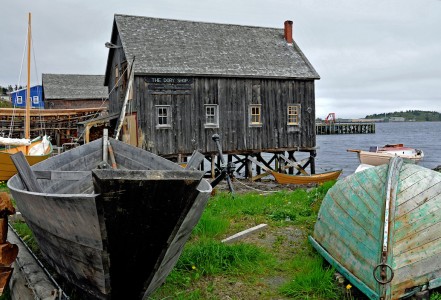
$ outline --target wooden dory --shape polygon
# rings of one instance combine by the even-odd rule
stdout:
[[[341,170],[332,171],[318,174],[304,175],[293,175],[281,173],[273,171],[270,172],[279,184],[310,184],[321,183],[332,180],[336,180],[342,172]]]
[[[287,159],[282,155],[281,157],[288,163],[290,167],[295,167],[305,175],[294,175],[277,172],[273,170],[261,162],[256,159],[252,157],[246,158],[263,169],[267,172],[267,174],[271,174],[279,184],[314,184],[321,183],[332,180],[336,180],[341,174],[342,170],[338,170],[317,174],[308,174],[294,162]],[[260,178],[266,174],[262,174],[255,177]]]
[[[386,164],[359,172],[340,180],[328,191],[321,206],[311,242],[318,252],[352,283],[371,299],[398,299],[417,293],[425,286],[429,289],[441,286],[441,232],[438,228],[441,224],[441,174],[411,163],[403,163],[402,158],[396,157]]]
[[[140,299],[145,298],[164,282],[166,277],[175,264],[193,228],[199,220],[212,189],[209,183],[202,178],[203,172],[186,170],[176,164],[141,149],[110,139],[118,170],[106,169],[96,169],[102,161],[103,140],[100,139],[51,158],[31,167],[41,188],[41,192],[29,192],[24,186],[18,173],[8,181],[8,186],[19,209],[35,236],[45,260],[61,275],[85,292],[84,298],[103,299]]]

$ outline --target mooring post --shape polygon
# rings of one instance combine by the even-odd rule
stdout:
[[[312,150],[311,152],[310,150],[310,164],[311,174],[315,174],[315,164],[316,150]]]

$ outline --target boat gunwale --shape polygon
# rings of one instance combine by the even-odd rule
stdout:
[[[79,193],[65,194],[59,193],[37,192],[29,191],[25,189],[21,189],[13,185],[15,180],[17,180],[12,178],[16,178],[19,183],[21,179],[19,177],[16,173],[7,183],[7,187],[13,190],[18,193],[22,193],[32,195],[65,198],[69,197],[88,198],[92,198],[97,197],[100,193]],[[211,192],[212,190],[211,184],[205,179],[202,177],[197,188],[197,190],[202,193]],[[165,171],[171,171],[176,172],[181,170],[162,170]],[[68,173],[73,171],[56,171],[59,172],[64,172]],[[162,171],[160,170],[143,170],[146,171]],[[164,177],[164,179],[157,179],[160,180],[171,180]],[[187,171],[188,172],[201,172],[199,171]],[[90,172],[92,175],[92,170],[88,171],[83,172]],[[206,187],[201,186],[206,184]],[[183,168],[182,171],[186,171]],[[68,181],[73,181],[72,179]],[[147,179],[150,180],[152,179]]]
[[[315,240],[312,236],[308,236],[309,241],[319,254],[321,254],[325,259],[330,264],[346,277],[350,282],[364,293],[368,298],[372,299],[379,299],[379,295],[375,291],[368,287],[368,286],[352,273],[336,260],[334,259],[332,255]]]

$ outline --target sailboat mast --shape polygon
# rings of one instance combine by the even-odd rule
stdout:
[[[27,83],[26,104],[25,125],[25,137],[26,139],[30,139],[30,111],[31,101],[30,86],[30,82],[31,54],[31,13],[29,13],[28,30],[28,34],[27,61]]]

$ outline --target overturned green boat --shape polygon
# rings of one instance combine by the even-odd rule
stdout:
[[[320,254],[355,286],[371,299],[401,299],[441,286],[441,191],[441,173],[413,164],[406,164],[401,158],[397,157],[386,164],[355,173],[338,182],[328,191],[320,209],[313,236],[308,239]]]

